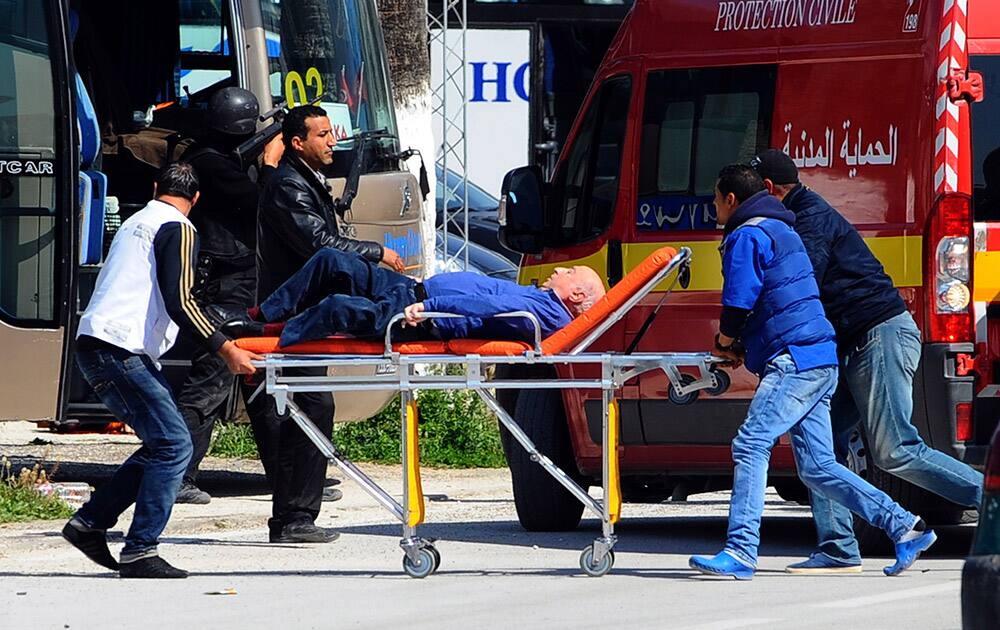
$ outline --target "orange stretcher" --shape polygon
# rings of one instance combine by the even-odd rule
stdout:
[[[679,403],[693,402],[701,389],[714,396],[729,388],[729,376],[715,368],[719,360],[707,353],[587,353],[586,349],[659,285],[673,276],[656,309],[690,270],[691,250],[665,247],[654,252],[606,293],[593,307],[560,330],[542,340],[538,320],[529,312],[506,313],[496,316],[529,318],[535,330],[533,342],[465,339],[438,341],[392,342],[391,332],[403,314],[393,317],[383,342],[336,337],[279,348],[277,338],[246,338],[235,341],[240,347],[266,356],[255,364],[266,371],[262,388],[275,399],[279,412],[288,410],[293,420],[332,462],[403,523],[403,569],[410,576],[423,578],[437,570],[441,557],[432,542],[417,536],[417,527],[424,521],[424,504],[419,471],[416,390],[473,389],[523,449],[602,521],[602,535],[581,552],[580,566],[587,575],[600,576],[608,572],[614,564],[615,526],[622,512],[618,458],[618,409],[614,394],[627,380],[653,370],[662,370],[671,382],[670,398]],[[498,402],[491,389],[573,389],[601,389],[603,396],[603,498],[595,499],[539,450]],[[383,390],[395,389],[401,393],[403,484],[401,503],[339,453],[335,446],[293,402],[295,392]],[[600,377],[544,380],[506,380],[488,375],[488,365],[585,364],[600,367]],[[374,366],[375,376],[284,376],[281,370],[291,367],[341,367]],[[417,373],[416,365],[460,366],[462,374]],[[458,317],[452,314],[425,312],[424,319]]]

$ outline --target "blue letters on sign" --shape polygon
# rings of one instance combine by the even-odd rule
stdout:
[[[418,255],[421,251],[421,242],[419,234],[410,228],[405,235],[396,237],[390,232],[384,232],[383,237],[383,246],[392,249],[398,253],[402,259],[406,259]]]
[[[494,62],[490,65],[486,62],[471,62],[473,77],[473,95],[469,102],[510,102],[511,100],[508,96],[508,73],[511,62]],[[529,96],[527,80],[529,65],[526,61],[513,72],[513,89],[518,98],[528,102]],[[495,98],[487,99],[484,94],[486,84],[493,84],[495,88]],[[492,78],[485,78],[485,68],[488,64],[495,68]]]
[[[717,230],[717,218],[712,196],[692,196],[658,195],[639,198],[635,223],[640,231],[703,230]]]

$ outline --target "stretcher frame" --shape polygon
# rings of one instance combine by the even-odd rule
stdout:
[[[275,399],[278,413],[288,412],[292,419],[329,460],[402,523],[403,569],[411,577],[426,577],[438,568],[441,558],[432,541],[418,536],[417,527],[424,522],[424,499],[420,479],[416,399],[416,391],[473,389],[528,455],[601,521],[603,533],[582,551],[579,565],[586,574],[597,577],[608,572],[614,564],[613,548],[618,540],[613,528],[621,516],[621,495],[618,457],[619,413],[614,393],[629,380],[650,371],[663,370],[671,384],[671,399],[682,404],[693,401],[703,389],[716,396],[728,388],[729,378],[714,368],[720,359],[707,353],[586,353],[586,349],[672,272],[678,272],[664,297],[669,294],[691,262],[691,249],[683,248],[663,268],[565,354],[547,355],[542,352],[539,321],[530,313],[514,312],[501,317],[527,317],[535,329],[533,348],[515,356],[436,354],[403,354],[393,351],[391,335],[394,324],[403,318],[402,314],[395,316],[386,331],[384,355],[268,354],[254,365],[266,371],[262,388]],[[596,499],[538,449],[489,390],[558,389],[600,389],[602,393],[602,498]],[[398,390],[401,396],[402,498],[401,503],[340,453],[328,436],[324,435],[290,398],[294,393],[381,390]],[[486,367],[504,365],[582,365],[600,366],[600,377],[547,380],[497,379],[487,373]],[[374,368],[375,376],[287,376],[282,373],[285,368],[316,367],[337,368],[362,367]],[[417,365],[463,366],[463,374],[418,373]],[[457,317],[453,314],[424,312],[424,319]]]

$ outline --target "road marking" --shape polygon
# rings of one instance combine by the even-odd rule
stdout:
[[[961,584],[960,580],[954,580],[943,583],[896,591],[875,595],[852,598],[823,603],[814,604],[815,607],[828,608],[852,608],[901,600],[953,591],[959,592]]]
[[[741,619],[733,619],[714,622],[698,626],[688,627],[688,630],[735,630],[783,621],[781,618],[743,618]]]

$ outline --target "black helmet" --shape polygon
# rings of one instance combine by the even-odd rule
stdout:
[[[256,97],[250,91],[237,87],[228,87],[214,93],[209,100],[209,125],[211,129],[222,133],[234,135],[248,135],[254,133],[259,113],[259,105]]]

